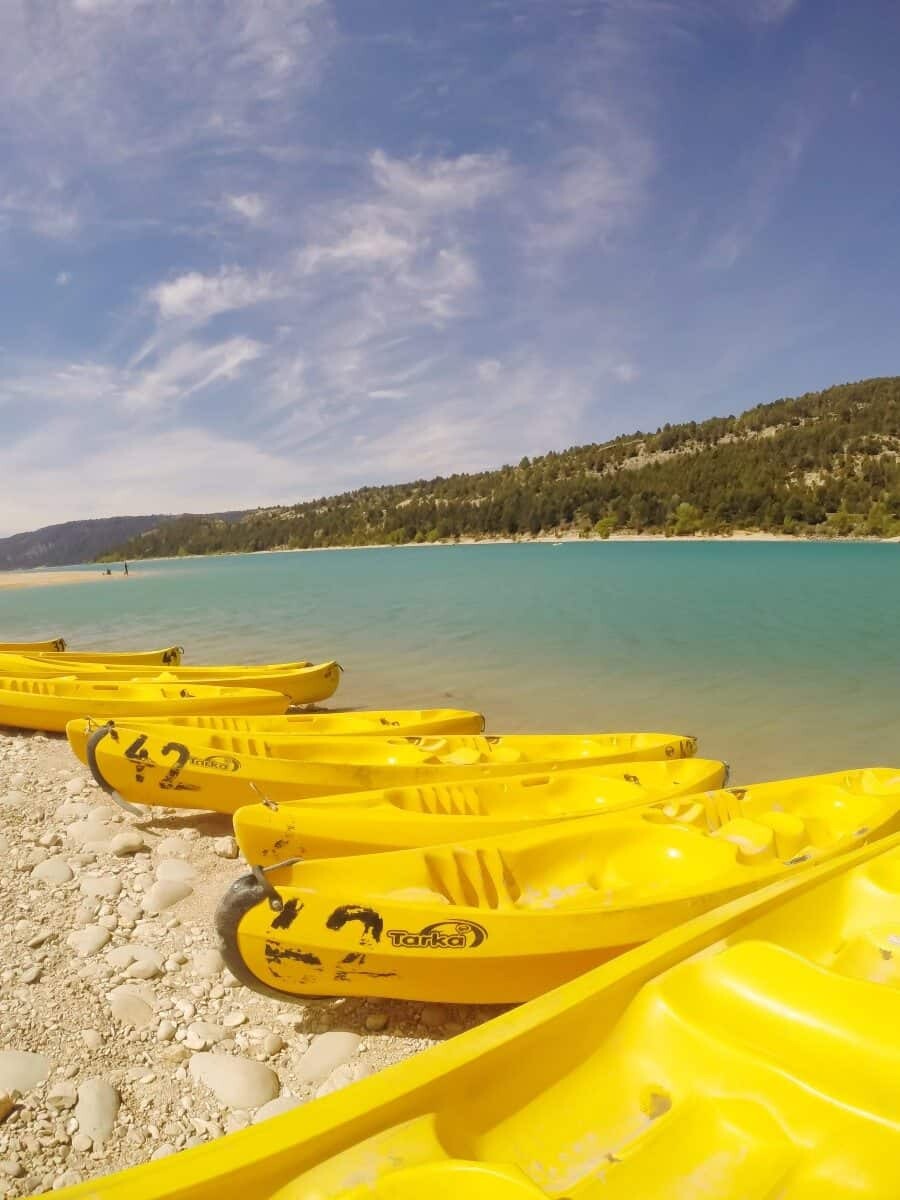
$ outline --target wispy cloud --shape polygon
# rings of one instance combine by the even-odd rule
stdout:
[[[63,414],[78,413],[93,405],[103,410],[109,422],[126,421],[134,414],[171,417],[193,395],[217,383],[235,380],[246,366],[262,356],[265,346],[247,337],[235,337],[216,343],[202,344],[186,340],[144,367],[120,367],[89,361],[59,364],[47,363],[23,364],[16,373],[10,373],[0,386],[0,405],[32,404],[39,410]]]
[[[151,288],[149,295],[162,320],[184,318],[195,324],[204,324],[217,315],[250,307],[271,299],[278,293],[272,275],[251,275],[237,267],[230,267],[210,276],[195,272],[190,272]]]
[[[750,6],[751,10],[760,21],[769,24],[777,24],[783,22],[799,5],[799,0],[753,0]]]
[[[728,208],[717,220],[719,227],[712,232],[700,262],[706,267],[715,270],[730,270],[747,254],[776,211],[779,201],[790,189],[801,167],[803,155],[815,134],[820,117],[813,105],[802,98],[793,101],[777,114],[770,127],[763,130],[757,143],[738,158],[733,167],[743,185]]]
[[[226,196],[226,204],[232,212],[242,217],[251,224],[257,224],[263,219],[266,213],[266,203],[263,197],[257,193],[250,193]]]
[[[513,174],[504,154],[467,154],[452,158],[425,159],[420,156],[411,160],[390,157],[379,149],[373,153],[370,160],[375,183],[382,192],[409,211],[432,212],[448,212],[475,207],[487,198],[504,190],[512,182]]]

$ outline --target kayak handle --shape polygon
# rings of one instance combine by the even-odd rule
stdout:
[[[86,755],[89,768],[96,783],[117,805],[130,814],[144,820],[145,813],[138,807],[125,800],[118,793],[107,781],[100,770],[96,754],[97,748],[102,740],[108,735],[112,734],[114,740],[118,740],[118,733],[115,729],[113,723],[109,722],[96,729],[87,740]]]
[[[97,747],[102,740],[114,730],[111,722],[98,727],[88,738],[86,746],[86,752],[87,764],[96,783],[107,794],[112,794],[114,790],[102,774],[97,761],[96,753]]]

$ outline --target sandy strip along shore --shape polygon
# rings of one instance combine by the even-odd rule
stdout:
[[[222,964],[212,926],[213,909],[226,887],[244,870],[225,816],[160,809],[145,823],[123,813],[104,796],[61,739],[0,731],[0,1150],[0,1197],[25,1197],[173,1153],[308,1102],[490,1017],[498,1009],[353,999],[279,1003],[239,986]],[[210,1054],[220,1060],[215,1079],[209,1072]]]
[[[95,570],[55,571],[0,571],[0,590],[53,586],[100,581],[109,582],[114,579],[128,579],[120,569],[108,577],[99,567]]]

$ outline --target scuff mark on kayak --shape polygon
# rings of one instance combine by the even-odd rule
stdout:
[[[274,962],[280,963],[285,959],[301,962],[313,966],[321,966],[321,959],[313,953],[290,949],[268,941],[265,947],[265,957],[269,963]]]
[[[358,905],[343,905],[335,909],[327,919],[326,926],[329,930],[340,931],[348,922],[357,921],[363,925],[363,932],[360,938],[360,945],[366,945],[379,942],[383,931],[384,922],[380,914],[372,908]]]
[[[291,898],[285,903],[283,908],[273,920],[271,924],[273,929],[285,930],[289,929],[297,917],[302,906],[297,898]]]

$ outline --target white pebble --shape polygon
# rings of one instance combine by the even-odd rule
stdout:
[[[170,836],[161,840],[156,847],[156,852],[160,859],[168,857],[187,857],[190,853],[190,847],[183,838],[175,836]]]
[[[41,881],[57,885],[67,883],[75,877],[71,868],[63,858],[54,857],[45,860],[34,867],[30,876]]]
[[[121,893],[122,887],[121,881],[114,876],[100,875],[98,876],[87,876],[82,878],[80,885],[82,893],[89,898],[116,898]]]
[[[69,1079],[55,1084],[49,1090],[45,1099],[46,1105],[54,1111],[66,1110],[74,1107],[77,1100],[77,1089]]]
[[[148,890],[141,905],[145,913],[155,914],[164,911],[178,903],[192,893],[193,889],[188,883],[172,880],[159,880]]]
[[[66,939],[68,946],[72,948],[78,957],[89,957],[96,953],[110,941],[110,931],[98,925],[87,925],[85,928],[71,932]]]
[[[350,1032],[338,1031],[328,1031],[315,1037],[307,1050],[297,1062],[296,1077],[301,1083],[316,1083],[324,1081],[337,1067],[349,1060],[356,1051],[361,1040],[359,1035]]]
[[[124,1024],[140,1029],[149,1024],[153,1016],[153,995],[146,989],[141,989],[139,984],[123,984],[108,993],[107,998],[114,1018]]]
[[[196,869],[190,862],[177,858],[161,859],[156,868],[156,880],[166,880],[180,882],[192,882],[196,877],[197,873]]]
[[[192,969],[195,974],[205,978],[212,978],[219,974],[224,968],[224,961],[220,952],[214,948],[207,948],[194,955],[192,962]]]
[[[207,1086],[221,1103],[229,1108],[255,1109],[278,1096],[280,1087],[277,1075],[264,1064],[238,1057],[224,1054],[198,1053],[191,1058],[189,1069],[191,1077]]]
[[[301,1099],[293,1095],[285,1094],[263,1105],[255,1111],[252,1117],[252,1124],[257,1124],[265,1120],[281,1115],[298,1107],[303,1103]]]
[[[126,829],[112,838],[109,845],[110,852],[119,857],[125,857],[139,852],[146,849],[145,839],[136,830]]]
[[[115,1124],[120,1104],[119,1092],[106,1081],[99,1078],[87,1079],[78,1089],[75,1115],[79,1125],[79,1131],[91,1138],[94,1145],[101,1143],[109,1136]]]
[[[50,1069],[50,1061],[45,1056],[31,1052],[11,1050],[0,1050],[0,1089],[10,1093],[16,1091],[26,1093],[47,1077]]]

